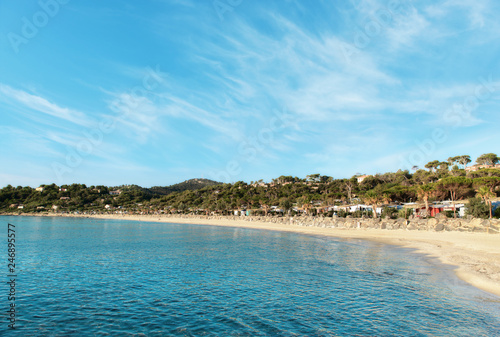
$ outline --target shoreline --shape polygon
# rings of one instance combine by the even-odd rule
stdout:
[[[363,239],[412,249],[414,252],[438,259],[442,264],[454,266],[453,270],[458,278],[475,287],[489,293],[500,297],[500,235],[469,232],[452,232],[412,231],[401,229],[394,230],[354,228],[356,229],[327,228],[311,226],[300,226],[296,225],[244,220],[244,218],[235,220],[217,217],[212,218],[192,217],[168,217],[160,215],[83,215],[65,214],[63,215],[27,215],[31,216],[46,216],[119,220],[142,221],[162,223],[172,223],[249,228],[263,230],[272,230],[333,237],[347,239]]]

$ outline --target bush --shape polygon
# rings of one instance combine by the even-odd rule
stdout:
[[[398,211],[396,208],[392,207],[384,207],[382,210],[381,214],[381,218],[389,217],[391,219],[396,219],[398,215]]]
[[[402,218],[407,219],[413,214],[413,210],[411,209],[402,209],[398,211],[398,218]]]
[[[498,218],[500,218],[500,207],[497,207],[495,211],[493,213],[493,217]]]
[[[351,215],[352,217],[357,218],[362,218],[364,213],[364,212],[360,210],[357,210],[351,213]]]
[[[349,216],[348,212],[347,212],[344,210],[340,210],[337,212],[337,216],[339,217],[343,217],[344,219],[348,214]]]
[[[489,207],[483,202],[481,198],[473,198],[469,199],[469,204],[467,207],[466,213],[467,215],[471,215],[476,218],[489,218]]]
[[[454,218],[454,212],[452,211],[444,211],[443,213],[445,214],[447,218]],[[457,213],[457,218],[458,216],[458,211]]]

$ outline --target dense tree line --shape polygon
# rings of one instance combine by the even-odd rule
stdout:
[[[412,173],[407,170],[361,177],[357,175],[347,179],[338,179],[318,174],[312,174],[304,178],[281,176],[269,182],[257,181],[248,183],[241,181],[231,184],[221,184],[211,181],[196,179],[170,187],[156,187],[148,189],[133,185],[116,187],[96,186],[87,186],[78,184],[59,186],[53,185],[43,185],[37,190],[30,187],[16,187],[8,186],[0,190],[0,212],[44,212],[51,210],[74,212],[75,211],[115,211],[119,209],[129,212],[146,213],[164,212],[171,213],[202,213],[215,212],[221,214],[231,214],[236,210],[253,210],[254,214],[267,215],[278,208],[282,213],[292,213],[298,210],[311,215],[330,206],[363,203],[375,208],[387,205],[420,201],[427,209],[431,201],[442,200],[450,200],[454,203],[459,200],[475,198],[472,204],[476,213],[482,216],[494,216],[491,200],[498,196],[500,184],[500,169],[494,167],[499,161],[499,156],[490,153],[481,156],[476,160],[477,164],[484,166],[474,171],[466,169],[471,160],[469,156],[450,157],[447,161],[431,161],[423,169],[413,166]],[[394,210],[385,209],[383,215],[393,215]]]

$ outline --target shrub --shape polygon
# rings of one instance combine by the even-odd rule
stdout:
[[[337,216],[339,217],[343,217],[344,219],[348,214],[349,216],[348,212],[347,212],[344,210],[340,210],[337,212]]]
[[[493,213],[493,217],[498,218],[500,218],[500,207],[497,207],[495,211]]]
[[[402,218],[407,219],[413,214],[413,210],[411,209],[402,209],[398,211],[398,218]]]
[[[454,212],[452,211],[444,211],[444,215],[445,214],[447,218],[454,218]]]
[[[396,208],[392,207],[385,207],[382,209],[381,218],[389,217],[391,219],[396,219],[398,215],[398,211]]]
[[[489,207],[483,202],[481,198],[470,198],[469,200],[469,204],[467,207],[466,213],[467,215],[471,215],[476,218],[488,218],[489,216]]]

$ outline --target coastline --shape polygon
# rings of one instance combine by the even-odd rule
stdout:
[[[189,224],[247,228],[293,232],[304,234],[327,236],[346,239],[362,239],[409,248],[417,252],[437,259],[444,264],[454,266],[454,271],[458,278],[477,288],[500,297],[500,235],[483,233],[435,231],[413,231],[401,229],[394,230],[378,229],[367,229],[359,228],[353,229],[317,227],[244,220],[244,218],[235,220],[221,217],[168,217],[160,215],[83,215],[66,214],[62,215],[48,215],[60,217],[74,217],[119,220],[141,221],[165,223],[184,223]]]

